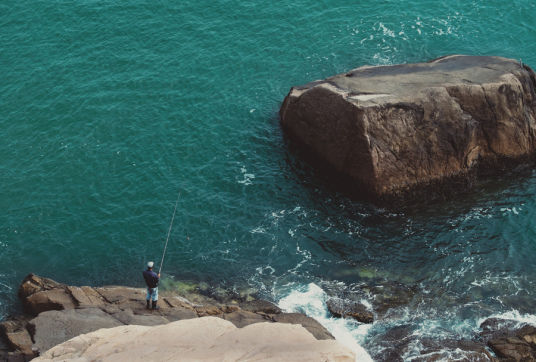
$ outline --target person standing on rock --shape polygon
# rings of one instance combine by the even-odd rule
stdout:
[[[158,296],[158,285],[160,274],[156,274],[153,270],[154,263],[150,261],[147,265],[147,269],[143,271],[143,276],[145,280],[147,287],[147,294],[146,298],[147,304],[147,309],[150,309],[150,302],[152,297],[152,309],[155,310],[160,308],[157,306]]]

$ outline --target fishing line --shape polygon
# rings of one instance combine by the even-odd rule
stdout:
[[[181,193],[179,191],[179,193],[175,206],[172,218],[168,232],[164,250],[161,263],[159,270],[159,274],[160,274],[162,267],[166,251],[168,243],[171,230],[175,215],[177,207],[180,197]]]

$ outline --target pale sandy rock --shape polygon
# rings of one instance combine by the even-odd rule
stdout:
[[[125,326],[101,330],[76,337],[49,350],[34,361],[145,361],[149,360],[214,361],[262,360],[275,361],[291,360],[296,361],[355,361],[355,353],[335,340],[316,340],[309,332],[299,325],[271,323],[259,323],[238,329],[232,323],[216,317],[206,317],[204,318],[185,320],[155,327],[137,326]]]

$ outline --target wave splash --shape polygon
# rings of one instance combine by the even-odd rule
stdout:
[[[358,341],[362,339],[369,327],[350,320],[330,317],[326,303],[328,296],[323,289],[313,283],[306,285],[293,290],[286,296],[279,300],[278,306],[286,312],[298,312],[303,313],[317,320],[332,333],[336,340],[351,349],[356,353],[356,361],[373,361],[371,357],[359,343]]]

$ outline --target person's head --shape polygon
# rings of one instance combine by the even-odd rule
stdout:
[[[151,261],[152,262],[148,262],[147,267],[148,269],[152,269],[154,265],[155,264]]]

